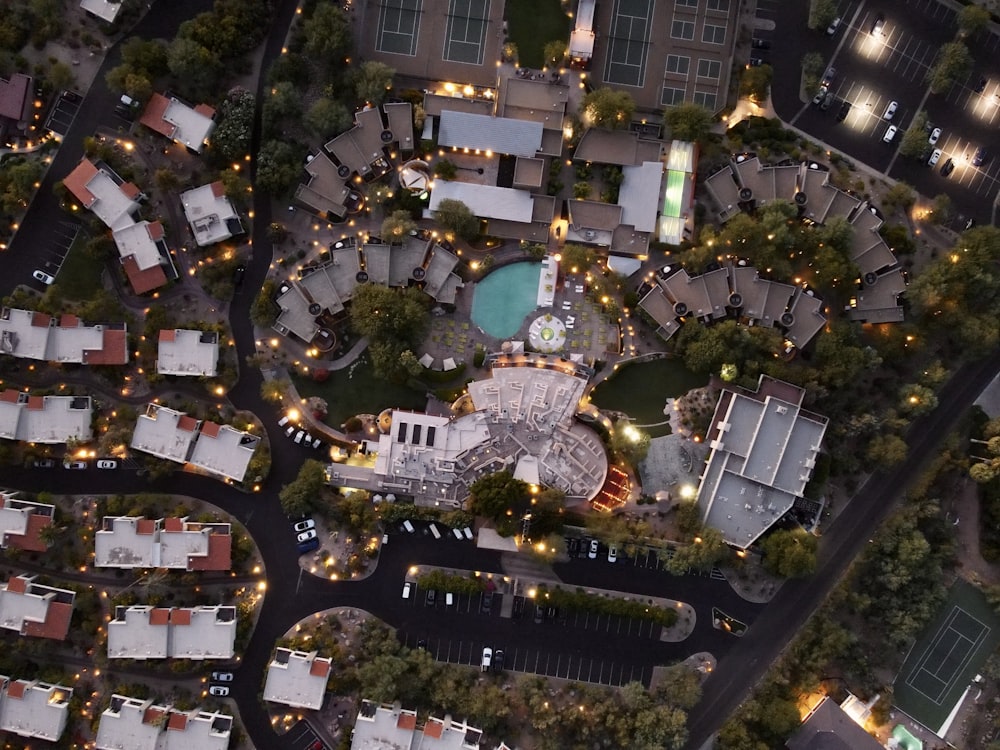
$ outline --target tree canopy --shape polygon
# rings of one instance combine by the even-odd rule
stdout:
[[[780,529],[771,533],[762,543],[764,565],[773,574],[787,578],[808,576],[814,572],[816,565],[817,538],[800,529],[792,530]]]
[[[593,126],[612,129],[627,128],[631,121],[635,108],[634,101],[629,93],[610,88],[598,88],[585,95],[581,104],[580,113],[586,123]]]
[[[511,472],[505,470],[483,476],[470,486],[469,510],[477,515],[491,519],[504,529],[500,533],[510,536],[517,530],[517,524],[530,505],[529,486],[524,482],[515,478]]]
[[[329,70],[337,69],[343,64],[344,58],[350,51],[352,43],[349,20],[344,10],[337,3],[322,3],[317,5],[312,15],[303,23],[304,49],[305,53],[325,66]]]
[[[706,109],[700,105],[692,103],[684,103],[677,106],[667,108],[664,113],[664,121],[668,128],[672,138],[680,140],[701,143],[705,141],[712,124],[712,114]]]
[[[934,67],[928,71],[928,80],[931,92],[935,94],[942,94],[956,81],[967,75],[972,69],[974,61],[967,47],[961,42],[947,42],[941,46]]]
[[[479,221],[466,204],[459,200],[453,199],[445,199],[440,201],[435,212],[435,218],[442,227],[453,232],[460,237],[468,241],[474,240],[479,234]]]
[[[391,87],[395,71],[392,67],[382,62],[369,60],[363,63],[355,69],[354,78],[355,92],[359,100],[376,106],[382,103]]]
[[[307,514],[318,506],[319,495],[326,482],[326,472],[324,464],[317,460],[309,459],[303,463],[295,480],[283,487],[278,495],[282,508],[287,515],[293,518]]]
[[[773,74],[773,66],[766,65],[751,66],[744,69],[740,76],[739,95],[748,97],[753,101],[759,103],[765,101],[768,97]]]
[[[405,351],[412,350],[420,343],[429,325],[428,297],[418,288],[395,289],[372,283],[357,286],[352,299],[350,310],[350,318],[352,329],[359,334],[368,337],[373,366],[379,377],[396,381],[405,379],[409,374],[402,362],[401,357]]]

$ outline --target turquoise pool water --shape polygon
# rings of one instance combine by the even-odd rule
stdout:
[[[503,267],[492,272],[475,286],[472,307],[472,321],[489,335],[500,340],[514,335],[522,325],[524,318],[536,308],[541,262],[522,262]]]

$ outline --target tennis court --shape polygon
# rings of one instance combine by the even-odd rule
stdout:
[[[450,0],[443,54],[445,60],[467,64],[482,65],[485,51],[485,41],[489,22],[490,0]]]
[[[958,581],[953,587],[941,613],[911,650],[896,680],[895,691],[896,705],[903,711],[940,736],[946,727],[949,717],[977,671],[996,647],[1000,637],[996,616],[979,591],[963,581]]]
[[[381,52],[414,56],[416,52],[420,20],[422,0],[387,0],[380,5],[376,49]]]
[[[621,85],[640,87],[644,86],[644,81],[655,0],[615,0],[604,76],[605,82]]]

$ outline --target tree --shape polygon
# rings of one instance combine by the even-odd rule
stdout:
[[[263,144],[258,155],[256,181],[257,187],[265,193],[277,198],[287,196],[300,178],[303,158],[303,148],[295,144],[282,140],[272,139]]]
[[[906,458],[908,451],[907,443],[899,436],[892,434],[876,435],[869,443],[866,453],[868,459],[881,469],[889,469],[902,463]]]
[[[809,576],[815,571],[817,543],[816,537],[800,529],[792,530],[780,529],[771,533],[762,544],[764,566],[773,574],[786,578]]]
[[[482,476],[470,486],[470,496],[467,509],[476,514],[490,519],[498,523],[505,521],[509,518],[519,521],[529,502],[528,484],[516,478],[508,470]]]
[[[575,199],[586,200],[591,195],[592,187],[589,182],[582,181],[574,184],[573,187],[573,194]]]
[[[315,101],[306,113],[304,119],[305,124],[312,134],[325,141],[347,130],[351,124],[351,115],[347,108],[340,102],[334,99],[326,97],[321,97]]]
[[[417,229],[417,224],[412,218],[409,211],[403,210],[397,210],[384,219],[381,226],[381,237],[388,238],[390,242],[401,242],[404,238]]]
[[[473,241],[479,234],[479,221],[465,203],[454,199],[445,199],[440,201],[435,212],[435,218],[444,228],[453,232],[467,241]]]
[[[753,101],[759,103],[765,101],[768,97],[773,74],[773,66],[765,65],[746,67],[741,74],[740,80],[739,95],[748,97]]]
[[[75,76],[71,68],[65,63],[61,61],[57,61],[51,65],[47,75],[47,80],[49,84],[55,91],[59,91],[72,88],[75,83]]]
[[[966,76],[972,69],[974,62],[971,54],[966,46],[960,42],[950,42],[945,44],[940,49],[934,67],[928,71],[928,79],[931,92],[935,94],[942,94],[956,81]]]
[[[979,5],[972,4],[966,5],[959,11],[957,21],[961,36],[966,37],[970,36],[987,27],[990,20],[990,13],[988,9]]]
[[[705,527],[698,535],[694,537],[694,541],[690,544],[676,548],[666,564],[666,568],[672,575],[683,575],[691,569],[708,570],[719,564],[729,556],[730,550],[724,541],[721,532],[711,527]]]
[[[905,182],[899,181],[887,190],[883,198],[882,203],[883,209],[889,213],[901,208],[905,211],[909,210],[915,202],[916,195],[912,187]]]
[[[561,255],[561,266],[564,271],[574,274],[587,272],[593,265],[596,261],[596,254],[593,248],[582,245],[572,244],[568,244],[564,246]]]
[[[345,56],[351,48],[352,43],[349,19],[338,3],[324,3],[317,6],[311,17],[303,24],[304,52],[313,59],[325,65],[328,70],[336,70],[343,62]]]
[[[27,206],[41,177],[42,171],[40,162],[33,158],[29,159],[22,158],[12,161],[8,161],[5,169],[0,174],[0,188],[3,192],[0,196],[0,204],[8,213],[15,213]]]
[[[416,287],[400,290],[369,283],[355,288],[350,309],[350,318],[352,330],[369,339],[369,351],[376,374],[383,378],[398,381],[404,381],[410,374],[404,364],[402,356],[405,351],[416,349],[429,325],[428,297]]]
[[[712,122],[712,115],[708,110],[697,104],[686,103],[673,107],[667,108],[664,113],[664,120],[670,131],[671,137],[678,140],[700,143],[704,141],[709,132]]]
[[[807,26],[812,30],[825,29],[838,16],[838,5],[836,0],[811,0],[809,17]]]
[[[355,92],[359,100],[376,106],[382,103],[387,93],[391,88],[393,78],[395,74],[395,69],[384,63],[377,61],[366,61],[356,69],[354,79]]]
[[[295,480],[283,487],[278,496],[285,514],[293,518],[305,515],[318,506],[318,497],[326,482],[326,472],[324,464],[319,461],[308,459],[303,463]]]
[[[287,81],[280,81],[273,85],[263,106],[262,113],[262,128],[265,136],[275,137],[280,133],[282,123],[299,119],[301,114],[301,95],[292,83]]]
[[[584,96],[580,109],[581,115],[588,125],[613,129],[627,128],[631,121],[635,108],[634,99],[626,92],[608,88],[600,88],[592,91]]]
[[[196,100],[203,100],[211,96],[216,89],[222,72],[222,66],[218,57],[205,47],[190,39],[178,37],[170,43],[167,54],[167,67],[177,82],[178,88],[189,97]]]
[[[814,51],[805,54],[801,61],[803,85],[806,91],[810,96],[814,95],[819,88],[820,81],[820,77],[824,70],[824,60],[820,53]]]
[[[177,190],[180,185],[180,178],[175,170],[167,168],[161,168],[156,170],[154,177],[154,181],[158,189],[164,192],[172,192]]]
[[[273,279],[269,279],[264,282],[250,309],[250,318],[254,325],[260,327],[268,327],[274,322],[278,312],[278,309],[273,300],[277,287],[276,283]]]
[[[567,51],[567,45],[564,40],[558,39],[547,42],[543,48],[543,54],[546,66],[550,65],[558,68],[562,63],[565,58]]]
[[[951,198],[947,194],[941,193],[933,198],[930,217],[936,224],[943,224],[949,221],[954,212],[953,204]]]
[[[902,138],[899,150],[901,155],[918,159],[923,158],[929,145],[927,135],[926,126],[928,122],[928,116],[925,110],[921,110],[915,116]]]
[[[621,422],[610,435],[610,446],[612,450],[632,465],[636,465],[646,458],[650,445],[651,439],[648,433],[638,429],[626,422]]]
[[[262,382],[261,387],[261,398],[268,402],[281,404],[288,390],[290,384],[287,380],[281,379],[267,379]]]
[[[256,100],[254,93],[238,87],[229,91],[219,108],[219,124],[213,132],[210,144],[213,153],[218,154],[223,163],[230,163],[242,159],[249,154]]]

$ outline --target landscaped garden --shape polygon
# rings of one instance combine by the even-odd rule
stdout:
[[[677,398],[692,389],[706,385],[708,377],[691,372],[680,359],[665,358],[622,366],[613,376],[596,387],[591,394],[591,402],[599,408],[623,412],[633,419],[637,425],[651,425],[666,422],[669,418],[663,411],[667,398]],[[669,433],[669,426],[664,425],[662,433],[654,430],[646,430],[652,436]]]
[[[566,40],[568,36],[570,19],[559,0],[510,0],[506,6],[509,39],[517,46],[520,65],[531,68],[540,69],[545,65],[544,50],[546,43],[556,40]]]

